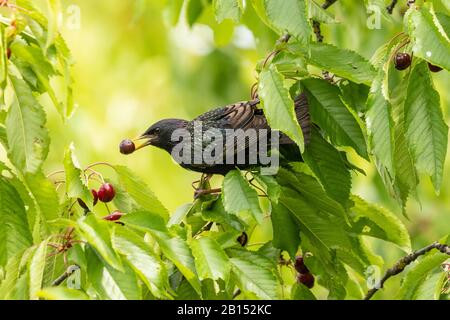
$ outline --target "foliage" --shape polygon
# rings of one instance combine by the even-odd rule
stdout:
[[[257,63],[259,99],[271,126],[284,132],[297,143],[304,162],[291,163],[272,177],[253,172],[232,171],[224,177],[221,196],[211,195],[203,196],[171,214],[139,176],[127,167],[104,162],[81,166],[77,159],[74,145],[70,144],[60,156],[63,170],[48,174],[43,167],[49,153],[50,139],[43,99],[50,99],[64,124],[69,122],[74,110],[70,52],[57,28],[59,1],[48,0],[48,16],[29,0],[6,1],[0,24],[0,139],[8,159],[0,166],[0,299],[316,299],[320,291],[331,299],[355,298],[355,292],[367,291],[367,269],[383,267],[384,261],[366,244],[368,238],[382,239],[385,246],[396,246],[407,253],[411,251],[411,238],[402,221],[394,212],[352,194],[352,172],[365,172],[351,163],[348,158],[366,159],[375,163],[386,189],[405,212],[408,197],[415,194],[422,173],[430,177],[436,192],[442,189],[448,130],[444,120],[439,89],[435,87],[427,62],[450,71],[449,11],[445,6],[418,1],[410,6],[401,21],[389,21],[393,24],[403,24],[404,31],[381,46],[370,61],[357,52],[316,40],[312,21],[333,25],[338,22],[334,15],[311,0],[254,0],[201,0],[169,1],[165,9],[172,24],[183,18],[191,26],[201,23],[211,25],[218,44],[226,40],[229,26],[244,24],[257,36],[263,29],[280,36],[271,54]],[[447,255],[431,252],[407,271],[396,299],[444,298],[445,274],[439,270]],[[110,181],[116,189],[116,198],[108,206],[124,213],[119,222],[103,219],[99,206],[94,204],[91,189],[100,182]],[[312,121],[316,124],[307,143],[295,118],[294,100],[299,91],[307,94]],[[302,255],[308,268],[317,279],[312,291],[295,281],[293,261],[297,255]],[[393,69],[392,56],[401,49],[414,52],[413,66],[402,73]],[[246,243],[242,237],[253,237],[259,227],[270,228],[271,237],[260,243]],[[61,284],[55,280],[74,264],[79,267]],[[379,3],[384,6],[384,1],[365,1],[367,6]]]

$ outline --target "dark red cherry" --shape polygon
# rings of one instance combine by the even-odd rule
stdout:
[[[434,65],[428,62],[428,67],[431,72],[439,72],[443,70],[441,67]]]
[[[126,139],[122,141],[119,146],[120,152],[120,153],[125,154],[130,154],[134,152],[135,150],[135,145],[133,141],[129,139]]]
[[[396,69],[399,70],[404,70],[408,68],[411,64],[411,56],[407,53],[397,53],[394,59],[394,64]]]
[[[295,262],[295,267],[296,271],[302,274],[310,273],[309,272],[309,271],[305,264],[304,265],[304,260],[302,256],[297,256]]]
[[[305,274],[299,273],[297,276],[296,281],[297,279],[297,283],[302,284],[311,289],[314,285],[315,280],[313,275],[310,273],[303,273]]]
[[[115,196],[115,191],[113,187],[110,183],[104,183],[99,189],[97,192],[98,198],[100,201],[106,203],[112,201]]]
[[[122,217],[123,213],[117,210],[115,211],[114,211],[108,215],[102,218],[105,220],[110,221],[116,221],[120,219]]]

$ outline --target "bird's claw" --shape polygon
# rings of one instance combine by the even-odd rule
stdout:
[[[216,194],[221,192],[221,188],[216,188],[218,189],[196,189],[194,192],[194,199],[197,199],[202,196],[212,194]]]

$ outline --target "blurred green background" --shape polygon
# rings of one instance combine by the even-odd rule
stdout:
[[[72,51],[74,59],[74,92],[78,110],[67,124],[63,124],[52,106],[48,103],[48,117],[52,140],[49,159],[44,170],[50,172],[61,168],[64,149],[72,140],[76,147],[76,153],[83,166],[100,161],[126,165],[142,177],[169,210],[173,211],[179,206],[192,200],[193,192],[191,181],[198,179],[199,174],[189,172],[177,166],[164,151],[149,147],[129,156],[120,155],[118,145],[123,138],[136,136],[157,120],[170,117],[190,119],[214,107],[248,99],[251,85],[256,81],[255,64],[271,51],[277,36],[260,22],[253,11],[247,10],[243,18],[244,25],[233,26],[228,20],[218,26],[213,20],[212,12],[207,11],[193,27],[188,26],[182,13],[179,23],[174,26],[171,5],[178,1],[150,0],[119,0],[97,1],[87,0],[65,1],[63,9],[62,32]],[[450,233],[450,184],[447,177],[450,171],[450,161],[447,157],[444,181],[440,195],[435,194],[428,178],[424,177],[418,189],[418,200],[412,198],[408,204],[409,221],[401,217],[401,210],[385,191],[373,165],[354,155],[352,160],[366,171],[367,176],[354,174],[353,192],[392,210],[404,221],[411,234],[414,248],[419,248]],[[369,59],[377,48],[403,29],[398,7],[394,15],[394,24],[383,19],[380,30],[370,30],[366,24],[368,16],[362,1],[341,0],[330,9],[341,23],[322,27],[326,42],[354,50]],[[440,93],[445,116],[449,121],[450,75],[445,71],[432,75]],[[396,248],[380,241],[372,241],[372,247],[391,265],[402,253]],[[270,227],[264,226],[254,235],[252,241],[270,237]],[[399,278],[389,280],[382,296],[398,289]],[[76,19],[78,9],[80,14],[79,28]],[[220,184],[220,178],[216,178],[214,184]],[[106,177],[112,172],[104,171]]]

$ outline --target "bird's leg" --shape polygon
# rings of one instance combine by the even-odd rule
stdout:
[[[212,177],[212,174],[202,174],[202,176],[199,182],[199,184],[197,188],[193,188],[195,189],[194,194],[194,199],[196,199],[201,196],[204,195],[220,192],[222,190],[218,189],[211,189],[210,186],[209,182]]]
[[[194,193],[194,199],[196,199],[202,196],[210,194],[216,194],[221,192],[222,190],[221,188],[217,188],[215,189],[197,189]]]

